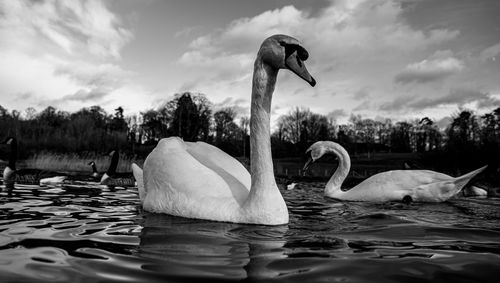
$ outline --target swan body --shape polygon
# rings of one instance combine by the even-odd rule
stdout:
[[[16,169],[17,153],[17,139],[13,137],[8,137],[3,143],[11,146],[8,164],[5,168],[3,174],[3,179],[6,186],[12,189],[15,183],[19,184],[36,185],[44,186],[49,185],[56,185],[64,182],[68,177],[68,176],[58,172],[54,172],[45,170],[28,168],[20,169]]]
[[[485,189],[481,188],[477,186],[469,185],[467,185],[461,190],[462,196],[467,197],[484,197],[488,196],[488,191]],[[406,169],[419,169],[420,171],[421,167],[420,166],[413,164],[408,163],[410,162],[404,162],[403,166],[405,170]]]
[[[138,184],[139,195],[144,209],[152,212],[165,213],[178,216],[218,221],[272,225],[288,224],[288,210],[274,179],[270,140],[270,116],[272,95],[279,69],[289,69],[314,87],[315,81],[308,72],[303,62],[307,59],[308,53],[295,38],[284,35],[275,35],[264,40],[257,55],[254,66],[250,123],[251,173],[238,161],[218,148],[203,142],[185,142],[177,137],[163,138],[145,160],[143,170],[133,163],[132,168]]]
[[[482,167],[467,174],[458,177],[454,177],[441,173],[429,170],[395,170],[383,172],[372,176],[368,178],[356,186],[346,191],[341,191],[341,185],[347,176],[350,169],[350,158],[346,150],[340,145],[334,142],[328,141],[319,141],[314,144],[306,151],[311,153],[311,159],[306,163],[305,170],[311,162],[315,161],[325,154],[332,153],[338,157],[339,161],[339,166],[325,187],[325,196],[341,200],[378,202],[395,201],[437,202],[445,201],[455,195],[475,176],[484,170],[486,166]]]

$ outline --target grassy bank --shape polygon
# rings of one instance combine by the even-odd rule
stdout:
[[[47,152],[43,152],[31,156],[24,160],[19,160],[17,166],[19,168],[34,168],[53,171],[70,172],[92,172],[91,167],[87,164],[91,161],[95,161],[98,172],[105,172],[110,164],[111,158],[110,156],[92,153],[80,154],[60,154]],[[141,166],[145,160],[121,155],[116,172],[131,172],[130,163],[135,162]]]

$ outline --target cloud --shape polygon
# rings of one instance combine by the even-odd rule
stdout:
[[[336,58],[340,59],[349,53],[349,59],[373,55],[382,52],[388,55],[394,54],[394,48],[399,52],[405,52],[444,42],[456,37],[460,32],[441,29],[436,29],[426,32],[414,30],[400,21],[399,16],[402,10],[400,5],[392,1],[379,1],[375,4],[371,1],[336,1],[318,14],[312,15],[293,6],[289,6],[264,12],[254,17],[237,19],[221,30],[195,38],[189,45],[190,50],[185,53],[180,61],[186,63],[204,65],[211,62],[217,62],[217,58],[230,58],[238,54],[245,54],[253,58],[258,47],[264,38],[279,33],[294,35],[305,42],[306,47],[318,52],[311,52],[311,54],[320,54],[328,57],[321,60]]]
[[[482,92],[478,90],[471,89],[465,88],[460,88],[458,89],[451,89],[447,95],[441,97],[433,98],[426,98],[415,101],[409,103],[408,107],[415,109],[423,109],[443,105],[456,105],[461,106],[467,103],[476,102],[480,108],[484,108],[485,106],[500,105],[500,100],[493,97],[488,93]]]
[[[82,89],[79,90],[73,94],[71,94],[65,95],[60,98],[56,99],[52,101],[45,101],[44,104],[49,105],[60,102],[68,101],[85,102],[90,101],[95,102],[104,99],[105,97],[108,93],[105,89],[95,88],[90,90]]]
[[[0,95],[14,108],[27,107],[27,102],[16,99],[29,94],[29,99],[38,105],[62,107],[68,110],[75,110],[88,105],[98,104],[113,107],[120,105],[131,107],[138,105],[136,97],[148,92],[133,82],[137,74],[122,68],[119,64],[123,47],[133,39],[133,33],[124,26],[120,18],[108,9],[104,2],[99,0],[75,1],[53,0],[55,1],[0,1],[0,83],[2,87]],[[129,95],[119,97],[125,92]]]
[[[354,93],[353,98],[357,100],[365,98],[367,98],[369,95],[370,88],[366,87],[364,87],[358,90]]]
[[[420,110],[438,107],[447,105],[462,106],[469,103],[476,103],[477,107],[482,109],[500,106],[500,100],[489,93],[469,88],[455,88],[450,90],[448,94],[440,97],[427,97],[419,99],[415,96],[407,97],[400,97],[389,103],[384,104],[380,106],[380,110],[390,111],[395,110],[409,109],[414,110]]]
[[[492,60],[496,60],[496,55],[497,57],[500,53],[500,43],[498,43],[496,44],[491,46],[483,50],[480,54],[480,56],[479,56],[482,61]]]
[[[351,109],[359,104],[359,100],[371,96],[381,100],[395,94],[393,90],[383,89],[393,84],[393,77],[385,75],[397,73],[402,63],[413,59],[415,53],[424,58],[430,51],[455,38],[461,33],[457,30],[442,28],[415,29],[405,22],[403,5],[398,1],[385,0],[381,1],[331,1],[328,6],[313,14],[290,5],[266,11],[253,17],[240,18],[221,28],[192,39],[177,63],[179,67],[188,72],[198,88],[218,100],[222,100],[229,93],[236,98],[248,98],[254,59],[261,42],[267,37],[278,33],[291,35],[302,41],[310,56],[306,65],[319,84],[314,88],[306,87],[303,81],[286,71],[280,72],[276,93],[273,97],[273,103],[282,105],[285,110],[298,105],[307,105],[325,113],[331,104],[331,96],[323,94],[335,94],[336,103],[348,104]],[[359,85],[369,85],[369,88],[360,89]],[[373,109],[376,103],[365,106]]]
[[[446,116],[440,119],[435,123],[439,129],[443,130],[447,128],[451,123],[453,119],[449,116]]]
[[[73,61],[71,62],[62,62],[54,67],[54,75],[59,76],[66,76],[70,79],[79,84],[95,88],[98,87],[116,87],[122,85],[125,80],[135,75],[135,73],[130,71],[124,70],[117,65],[108,63],[102,64],[90,64],[86,62],[78,61]]]
[[[0,40],[0,44],[4,45],[19,40],[11,40],[19,37],[42,46],[50,42],[70,54],[84,50],[96,56],[119,58],[121,48],[133,38],[133,34],[127,29],[122,27],[120,19],[114,14],[109,11],[102,1],[95,0],[81,1],[0,1],[0,34],[4,40]]]
[[[96,88],[97,89],[85,90],[80,90],[77,92],[73,94],[67,95],[59,99],[63,101],[65,100],[69,100],[85,102],[90,100],[94,101],[96,100],[103,99],[107,94],[108,93],[104,90]]]
[[[354,108],[353,107],[353,111],[357,111],[369,109],[371,104],[370,101],[371,100],[366,100],[364,101]]]
[[[330,112],[326,115],[327,117],[333,119],[333,120],[337,120],[339,118],[343,117],[347,117],[348,115],[348,113],[343,109],[337,109]]]
[[[439,51],[429,59],[426,59],[420,62],[409,64],[403,71],[396,75],[395,82],[405,84],[414,82],[417,83],[427,83],[441,80],[461,71],[464,67],[464,63],[460,60],[450,56],[450,51]]]
[[[399,110],[403,109],[408,106],[409,102],[413,101],[415,98],[415,96],[398,96],[390,102],[384,103],[379,106],[379,110],[386,111],[390,111]]]
[[[248,106],[248,100],[239,98],[237,99],[232,98],[234,97],[227,97],[222,101],[218,103],[215,103],[213,108],[215,113],[216,112],[225,108],[230,108],[234,110],[237,115],[237,117],[249,116],[250,112],[250,108]]]

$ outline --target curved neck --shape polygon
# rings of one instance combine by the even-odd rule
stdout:
[[[270,191],[278,191],[274,177],[273,165],[270,140],[270,121],[271,103],[278,70],[274,69],[263,63],[258,55],[254,65],[253,83],[252,88],[251,115],[250,122],[250,152],[251,172],[252,181],[249,199],[257,198],[262,199]]]
[[[325,194],[328,196],[333,197],[345,193],[341,189],[342,184],[346,178],[350,170],[351,163],[350,158],[348,154],[344,149],[334,148],[331,146],[327,146],[326,151],[327,153],[331,153],[335,154],[338,158],[339,164],[336,170],[327,183],[325,187]]]
[[[111,161],[111,162],[106,173],[110,176],[116,173],[116,171],[119,159],[119,155],[117,151],[115,151],[112,156]]]

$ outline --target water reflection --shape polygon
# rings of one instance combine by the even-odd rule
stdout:
[[[283,247],[285,243],[284,236],[288,229],[287,225],[271,227],[255,225],[244,225],[194,220],[157,214],[146,214],[141,223],[143,227],[140,235],[139,256],[160,260],[159,264],[144,265],[142,268],[171,276],[181,276],[192,275],[191,279],[209,278],[242,279],[256,280],[276,277],[280,272],[267,268],[267,265],[277,259],[286,257]]]
[[[42,187],[34,186],[18,186],[10,193],[5,190],[0,193],[0,282],[40,282],[95,281],[118,282],[128,281],[143,282],[212,281],[287,282],[346,281],[362,282],[385,281],[455,281],[459,279],[488,282],[500,274],[500,199],[461,198],[440,204],[412,204],[390,203],[378,204],[341,202],[324,198],[320,187],[304,186],[292,191],[282,191],[290,212],[290,225],[272,227],[203,221],[145,212],[140,209],[136,188],[118,188],[114,190],[95,184],[86,185]]]

